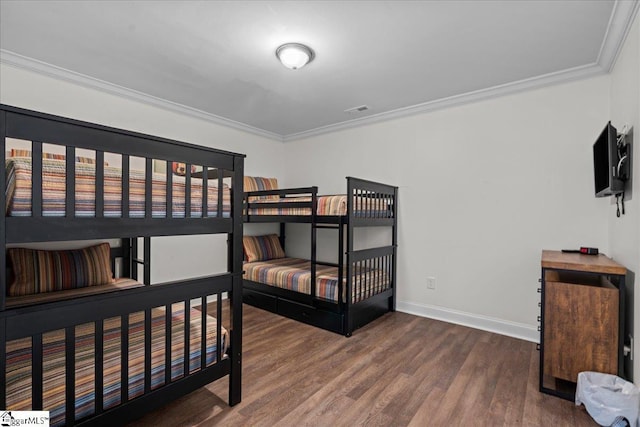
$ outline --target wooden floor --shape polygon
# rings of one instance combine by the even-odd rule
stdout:
[[[538,354],[533,343],[486,332],[397,312],[388,314],[356,332],[349,338],[309,326],[245,305],[244,326],[243,401],[233,408],[227,405],[228,380],[221,379],[146,416],[130,426],[187,426],[521,426],[596,426],[582,406],[578,408],[571,402],[538,393]]]

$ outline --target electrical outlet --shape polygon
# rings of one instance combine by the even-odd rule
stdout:
[[[435,289],[436,285],[436,278],[434,277],[427,277],[427,288],[430,289]]]

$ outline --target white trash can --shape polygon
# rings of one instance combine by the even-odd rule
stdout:
[[[602,426],[611,426],[616,417],[623,416],[628,420],[630,426],[639,427],[640,395],[640,389],[632,383],[614,375],[592,372],[579,372],[575,400],[576,405],[584,404],[587,411],[594,420]]]

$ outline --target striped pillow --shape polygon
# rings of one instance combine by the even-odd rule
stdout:
[[[285,253],[280,243],[278,236],[274,234],[269,235],[255,236],[243,236],[243,246],[247,262],[251,262],[282,258],[285,258]]]
[[[244,176],[244,191],[247,192],[254,191],[273,190],[277,190],[278,188],[277,178],[270,178],[256,177]],[[253,202],[257,200],[279,200],[279,195],[268,195],[266,196],[253,196],[249,198],[248,202]]]
[[[7,296],[18,296],[65,290],[113,283],[113,278],[110,260],[110,247],[108,243],[104,243],[83,249],[50,251],[19,248],[8,248],[8,254],[11,260],[14,279],[7,289]]]

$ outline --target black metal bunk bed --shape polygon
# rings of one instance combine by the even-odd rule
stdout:
[[[8,188],[6,149],[7,138],[31,141],[31,211],[29,216],[13,216],[4,208],[0,228],[3,243],[0,247],[0,266],[0,409],[53,410],[48,405],[57,402],[58,419],[51,413],[52,425],[120,425],[217,379],[229,375],[229,405],[236,405],[241,399],[242,305],[242,191],[244,155],[184,143],[7,106],[0,104],[0,188]],[[122,258],[122,275],[136,279],[140,268],[143,272],[143,283],[133,288],[60,300],[55,297],[33,304],[12,304],[12,297],[7,297],[10,271],[6,248],[26,243],[100,239],[119,239],[123,244],[111,250],[111,256]],[[151,236],[221,234],[228,235],[226,273],[151,285]],[[65,174],[65,192],[62,216],[50,216],[45,210],[43,174],[43,143],[62,146],[66,156],[60,168]],[[76,150],[92,150],[95,154],[94,215],[80,218],[75,192],[80,167],[76,159]],[[121,196],[118,216],[106,210],[105,173],[104,153],[115,153],[121,157]],[[134,215],[130,182],[135,172],[129,162],[133,159],[144,162],[144,192],[142,210]],[[164,217],[159,217],[155,209],[156,176],[152,171],[153,161],[166,163]],[[172,162],[186,162],[183,199],[184,205],[181,217],[174,212],[177,183],[172,174]],[[192,213],[192,184],[198,180],[191,177],[191,165],[199,165],[201,202],[198,214]],[[229,296],[230,315],[223,319],[222,299],[225,294]],[[22,388],[19,378],[13,378],[15,372],[27,373],[26,386]],[[7,206],[9,196],[4,190],[0,194],[0,206]],[[17,342],[22,345],[20,358],[11,353]],[[231,186],[224,187],[223,176],[231,177]],[[62,357],[52,366],[52,351]],[[21,400],[20,407],[12,407],[11,401]]]
[[[285,247],[285,223],[307,223],[311,225],[310,276],[310,293],[306,294],[247,279],[246,274],[243,283],[244,302],[251,305],[346,336],[351,336],[354,331],[387,312],[395,311],[396,297],[397,204],[398,188],[394,186],[347,176],[347,192],[344,201],[346,208],[344,212],[328,215],[318,214],[318,205],[320,198],[317,187],[313,187],[245,192],[244,217],[246,223],[280,223],[280,244]],[[391,244],[379,247],[354,250],[354,230],[360,227],[391,227]],[[317,260],[316,237],[318,229],[334,229],[338,231],[338,263],[321,262]],[[318,266],[328,266],[337,268],[337,286],[337,301],[319,297],[316,291],[316,270]],[[267,196],[277,196],[278,200],[251,200]],[[379,272],[365,277],[359,276],[363,270]]]

